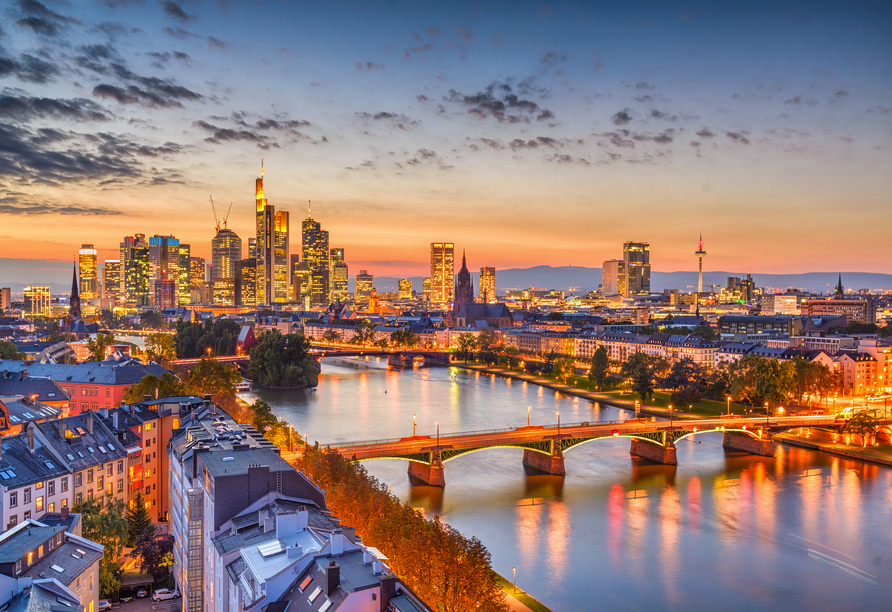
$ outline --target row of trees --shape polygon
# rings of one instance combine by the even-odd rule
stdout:
[[[173,342],[176,347],[176,355],[180,358],[198,358],[210,353],[222,356],[234,355],[236,351],[236,344],[241,328],[236,321],[228,319],[213,320],[209,318],[203,322],[177,321]]]
[[[388,487],[367,473],[361,464],[348,462],[336,452],[307,447],[296,463],[297,467],[311,476],[319,487],[326,491],[329,509],[346,524],[355,527],[365,544],[377,547],[390,559],[389,565],[431,609],[446,612],[465,612],[472,609],[481,612],[507,612],[504,592],[496,582],[489,552],[477,538],[468,538],[436,517],[428,519],[390,492]]]
[[[357,323],[349,333],[353,335],[345,338],[345,333],[332,329],[326,330],[321,337],[322,341],[329,343],[346,343],[383,348],[412,348],[420,344],[420,337],[407,327],[400,328],[392,333],[389,340],[384,338],[375,341],[374,324],[366,321]]]

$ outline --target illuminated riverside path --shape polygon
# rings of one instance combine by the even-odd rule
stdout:
[[[557,612],[612,610],[813,610],[888,610],[892,591],[892,468],[776,443],[773,458],[723,448],[723,433],[698,433],[676,441],[677,466],[657,464],[631,455],[629,438],[602,439],[574,447],[565,454],[566,476],[553,476],[523,465],[520,448],[496,448],[466,454],[446,462],[446,487],[427,486],[408,476],[406,461],[384,459],[359,463],[403,500],[430,515],[437,514],[465,535],[479,537],[491,553],[494,569],[510,578],[516,566],[518,585]],[[436,421],[442,433],[526,426],[529,405],[532,425],[556,424],[556,412],[561,411],[562,431],[565,423],[624,421],[635,415],[628,411],[560,394],[538,386],[459,369],[387,369],[386,359],[325,359],[318,389],[302,391],[255,391],[244,397],[263,399],[310,440],[328,443],[410,437],[415,413],[418,435],[436,436]]]

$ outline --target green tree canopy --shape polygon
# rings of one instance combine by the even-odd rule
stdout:
[[[140,489],[133,499],[130,507],[127,511],[126,519],[128,524],[128,541],[131,547],[135,547],[138,540],[147,534],[154,539],[157,531],[152,522],[145,504],[145,499]]]
[[[458,352],[462,355],[466,364],[470,353],[474,351],[477,346],[477,339],[473,334],[465,332],[467,333],[461,333],[458,338]]]
[[[159,332],[147,335],[145,343],[145,354],[147,359],[166,367],[172,361],[177,359],[177,347],[174,335]]]
[[[81,514],[83,537],[105,546],[103,561],[108,563],[117,561],[123,553],[123,549],[128,540],[129,535],[124,502],[107,495],[105,500],[98,498],[89,498],[74,506],[71,511]]]
[[[607,351],[604,346],[599,346],[593,355],[591,368],[588,376],[589,380],[594,381],[599,388],[603,387],[607,379],[609,372],[609,359]]]
[[[309,352],[310,343],[302,334],[281,335],[276,329],[261,335],[251,350],[248,369],[253,381],[267,387],[293,387],[298,388],[315,387],[318,383],[318,368],[314,358]]]
[[[0,359],[15,360],[23,360],[25,357],[25,353],[19,351],[14,343],[0,340]]]
[[[140,314],[140,319],[143,329],[168,329],[168,325],[163,316],[160,312],[153,311],[149,310]]]
[[[214,354],[222,356],[234,355],[236,351],[236,344],[241,327],[237,322],[229,319],[220,319],[215,321],[209,318],[203,322],[177,321],[175,337],[176,353],[180,358],[199,358],[208,354],[208,349]]]
[[[103,361],[106,357],[106,353],[107,347],[114,343],[115,339],[113,335],[108,333],[98,333],[95,338],[89,338],[86,345],[91,354],[89,361]]]
[[[395,331],[391,335],[391,344],[395,347],[402,347],[411,348],[415,346],[419,343],[419,336],[406,326]]]
[[[567,357],[562,357],[555,360],[552,367],[553,367],[552,372],[556,378],[566,383],[568,378],[575,373],[574,359]]]
[[[146,375],[140,382],[130,387],[123,398],[126,403],[134,403],[142,401],[146,395],[152,398],[173,397],[187,395],[186,385],[182,383],[171,373],[165,372],[160,378],[153,374]]]
[[[662,383],[663,387],[676,390],[685,388],[693,385],[699,387],[700,383],[704,376],[703,368],[689,357],[685,357],[676,361],[671,365],[669,373]]]
[[[204,357],[193,367],[189,373],[187,384],[187,389],[190,393],[198,395],[210,394],[215,401],[219,398],[234,396],[235,392],[235,387],[242,379],[241,373],[233,364],[219,361],[213,358]]]

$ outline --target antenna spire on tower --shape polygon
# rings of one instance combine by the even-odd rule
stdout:
[[[311,200],[308,199],[308,218],[311,218]]]
[[[261,178],[263,178],[264,174],[264,159],[262,156],[261,161]]]

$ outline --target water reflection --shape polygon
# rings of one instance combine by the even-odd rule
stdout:
[[[828,610],[885,609],[892,594],[892,469],[793,447],[779,447],[771,459],[723,450],[721,434],[705,433],[678,443],[678,467],[656,465],[631,457],[626,439],[582,445],[566,456],[566,478],[543,475],[522,465],[520,451],[503,449],[473,453],[446,464],[446,489],[409,484],[404,461],[367,462],[367,470],[413,506],[440,515],[463,533],[479,537],[490,550],[495,569],[508,577],[517,566],[518,584],[555,610],[592,610],[606,608],[649,610],[659,606],[675,610],[725,609],[735,611],[790,609]],[[569,421],[618,420],[632,415],[621,410],[555,394],[541,387],[448,369],[390,370],[373,358],[348,367],[325,363],[318,391],[260,391],[248,395],[265,399],[300,431],[310,430],[314,439],[327,442],[409,435],[413,414],[418,414],[418,434],[434,433],[434,423],[440,420],[442,432],[525,425],[529,405],[532,423],[551,423],[556,409]]]

